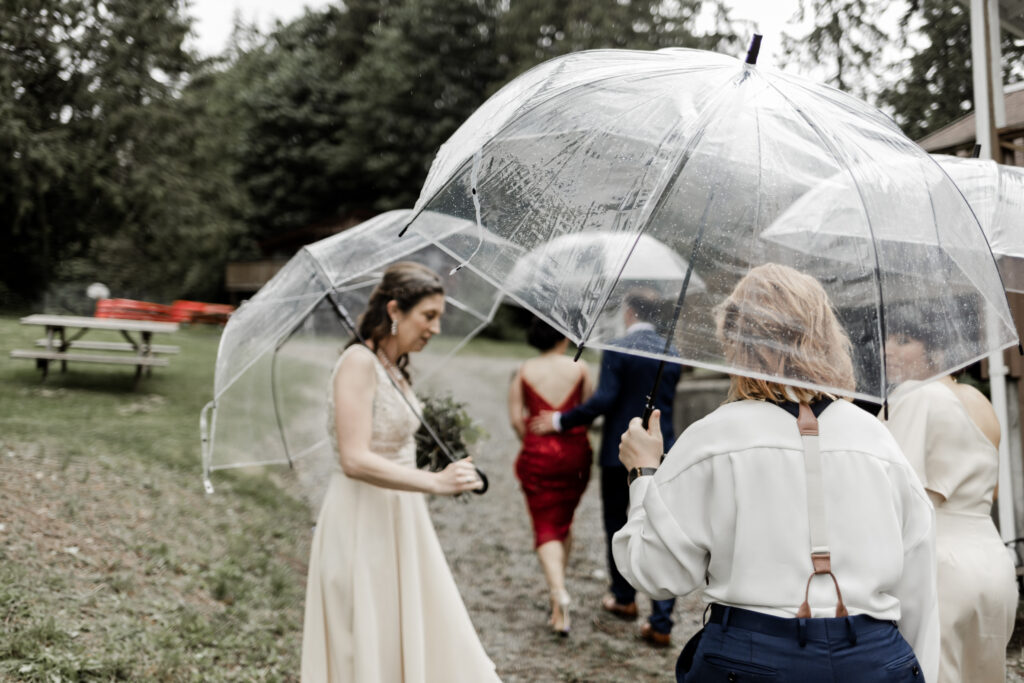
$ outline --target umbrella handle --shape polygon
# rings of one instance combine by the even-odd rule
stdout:
[[[645,407],[641,417],[644,430],[647,430],[649,426],[649,420],[654,410],[653,393],[647,396]]]
[[[477,474],[483,483],[483,487],[478,489],[473,489],[473,493],[478,495],[482,495],[488,490],[489,486],[489,481],[487,477],[481,469],[475,468]]]

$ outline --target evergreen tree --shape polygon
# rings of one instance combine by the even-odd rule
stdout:
[[[371,201],[374,211],[413,205],[435,151],[484,100],[488,86],[501,76],[493,44],[495,20],[477,0],[405,0],[376,25],[367,42],[368,53],[345,77],[343,84],[350,96],[343,109],[345,137],[338,149],[340,164],[360,172],[360,194]]]
[[[735,33],[723,3],[717,0],[682,0],[672,3],[640,2],[634,0],[620,1],[567,0],[555,3],[544,0],[513,0],[499,18],[497,44],[501,63],[507,65],[506,80],[541,62],[559,55],[582,50],[604,48],[639,49],[657,49],[665,47],[686,47],[739,53],[744,46]],[[703,15],[714,20],[712,29],[706,33],[697,33],[697,18]]]
[[[973,110],[973,87],[970,18],[968,9],[956,0],[921,0],[910,5],[902,17],[901,46],[910,52],[912,44],[926,43],[909,58],[898,81],[881,90],[878,99],[880,104],[893,112],[893,117],[910,138],[919,139],[963,116]],[[1003,33],[1002,48],[1005,81],[1021,77],[1020,66],[1024,51],[1024,41]],[[915,31],[910,27],[921,27]]]
[[[257,238],[265,238],[322,220],[328,220],[372,202],[363,188],[361,165],[343,160],[343,149],[350,144],[344,111],[349,98],[346,75],[356,67],[369,49],[367,42],[374,28],[382,19],[387,3],[374,0],[352,0],[344,6],[308,12],[296,21],[275,31],[261,47],[242,55],[224,77],[236,80],[240,88],[238,122],[243,138],[238,153],[239,165],[237,178],[248,196],[248,219]]]
[[[782,40],[784,61],[841,90],[863,97],[868,96],[877,85],[877,75],[884,71],[883,48],[892,38],[878,25],[882,14],[890,5],[886,0],[800,0],[796,21],[802,24],[812,17],[812,26],[806,35],[799,36],[783,33]]]
[[[88,195],[77,181],[88,169],[88,162],[75,148],[75,122],[90,113],[80,103],[88,85],[77,64],[79,57],[74,28],[85,24],[89,16],[84,2],[63,2],[56,6],[43,0],[11,0],[0,4],[0,245],[0,303],[28,299],[44,287],[53,269],[62,257],[79,251],[87,237],[75,217]]]
[[[199,61],[181,46],[191,26],[181,3],[164,0],[11,0],[0,5],[0,191],[0,296],[30,301],[57,279],[100,279],[117,291],[169,297],[214,290],[223,268],[225,231],[233,229],[209,200],[212,188],[223,188],[223,179],[213,177],[223,166],[205,164],[203,136],[208,132],[200,105],[183,101],[182,94]]]

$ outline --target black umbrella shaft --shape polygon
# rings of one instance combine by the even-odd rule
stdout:
[[[678,326],[692,274],[694,260],[703,238],[707,224],[710,208],[715,192],[712,190],[705,205],[700,224],[687,264],[687,268],[679,294],[674,309],[673,318],[670,329],[666,331],[665,346],[663,350],[662,357],[651,392],[647,397],[647,401],[642,416],[642,424],[645,430],[648,428],[650,416],[655,408],[655,401],[659,390],[665,364],[664,358],[671,349],[672,339]]]
[[[755,33],[752,38],[745,61],[746,64],[755,65],[759,54],[759,50],[762,39],[761,35]]]
[[[655,380],[651,391],[646,398],[646,402],[642,416],[642,425],[645,430],[648,429],[650,418],[655,408],[655,399],[660,386],[662,376],[666,361],[662,359],[659,364]]]

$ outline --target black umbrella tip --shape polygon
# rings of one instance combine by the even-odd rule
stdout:
[[[762,35],[755,33],[752,38],[745,61],[746,64],[756,65],[757,60],[762,39]]]

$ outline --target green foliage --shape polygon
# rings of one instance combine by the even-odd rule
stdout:
[[[801,0],[798,20],[814,17],[812,28],[803,36],[784,35],[785,58],[812,73],[824,69],[826,81],[838,88],[872,100],[890,113],[909,137],[917,140],[972,111],[973,87],[971,64],[971,36],[969,10],[958,0],[905,0],[899,3],[890,3],[883,0]],[[1004,77],[1009,80],[1024,76],[1021,60],[1024,55],[1024,41],[1004,33],[1002,43]],[[890,36],[881,28],[883,16],[887,11],[900,18],[900,30],[898,36]]]
[[[345,164],[338,157],[350,140],[342,110],[349,97],[343,78],[365,54],[368,33],[379,17],[379,2],[349,2],[347,10],[331,7],[319,12],[309,12],[288,26],[282,27],[258,47],[240,55],[228,71],[210,76],[235,83],[234,97],[238,100],[234,121],[241,138],[234,155],[238,162],[237,181],[249,200],[246,217],[257,240],[323,220],[328,220],[363,202],[359,165]]]
[[[973,87],[971,57],[971,35],[969,10],[956,0],[920,0],[907,8],[901,21],[900,47],[912,52],[911,43],[925,44],[914,52],[899,80],[881,91],[878,98],[880,104],[891,109],[895,119],[908,136],[916,140],[947,125],[973,109]],[[1024,40],[1016,40],[1004,32],[1002,47],[1005,78],[1020,77],[1020,73],[1014,74],[1015,64],[1018,71],[1024,54]],[[911,26],[921,27],[916,31],[910,31]]]
[[[442,397],[424,396],[420,397],[423,418],[440,441],[444,443],[454,459],[459,460],[469,456],[468,446],[487,436],[485,430],[475,422],[465,409],[465,403],[456,401],[450,395]],[[421,425],[416,434],[417,453],[416,458],[417,467],[438,471],[444,469],[451,461],[425,426]]]
[[[497,42],[500,62],[507,65],[506,80],[541,62],[556,56],[582,50],[606,48],[637,49],[657,49],[665,47],[683,47],[738,52],[743,44],[726,18],[724,4],[718,1],[686,0],[670,3],[570,0],[556,3],[545,0],[517,0],[508,4],[499,21]],[[697,33],[696,17],[703,12],[715,19],[713,29],[705,33]]]
[[[9,181],[0,186],[0,238],[7,247],[0,256],[0,292],[29,299],[56,279],[105,281],[116,292],[148,292],[155,297],[200,296],[218,291],[230,240],[240,229],[229,213],[233,198],[217,141],[226,124],[199,99],[181,95],[199,61],[181,47],[191,23],[181,14],[181,4],[157,0],[109,0],[99,3],[70,0],[13,0],[0,6],[0,175]]]
[[[345,118],[346,144],[339,149],[339,163],[362,169],[364,186],[376,197],[372,208],[379,211],[413,205],[434,152],[485,98],[489,84],[502,76],[493,47],[494,21],[477,0],[408,0],[390,9],[367,38],[367,53],[347,75],[343,83],[350,95],[342,111]]]
[[[874,75],[879,73],[883,65],[881,46],[891,39],[880,27],[879,20],[889,3],[883,0],[800,0],[797,19],[800,23],[812,17],[812,25],[806,36],[783,35],[784,58],[789,62],[798,64],[805,71],[814,72],[824,70],[824,80],[839,89],[864,97],[875,82]]]

